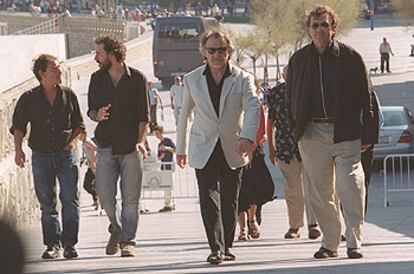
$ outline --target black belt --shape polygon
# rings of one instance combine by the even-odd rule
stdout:
[[[334,118],[332,117],[328,117],[330,118],[311,118],[310,121],[316,123],[334,123]]]

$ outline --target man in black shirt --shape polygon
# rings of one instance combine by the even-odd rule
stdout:
[[[60,86],[61,80],[61,70],[56,57],[46,54],[42,54],[34,62],[33,71],[36,77],[40,81],[40,85],[31,90],[24,93],[19,99],[14,112],[11,132],[14,136],[15,150],[15,161],[18,166],[23,167],[26,160],[25,154],[22,148],[22,140],[26,133],[27,124],[30,123],[31,127],[29,139],[29,146],[32,150],[32,163],[34,186],[41,208],[42,218],[43,240],[47,248],[41,257],[47,259],[58,258],[61,243],[64,249],[64,257],[73,258],[79,255],[74,247],[78,240],[79,220],[79,204],[77,183],[78,179],[78,168],[76,163],[75,142],[79,134],[85,130],[77,98],[73,91],[69,87]],[[58,213],[56,209],[56,176],[60,185],[60,197],[62,208],[63,229],[61,230]]]
[[[88,97],[88,116],[98,124],[95,131],[95,135],[98,147],[97,152],[96,187],[98,195],[110,221],[109,231],[111,235],[106,248],[106,255],[115,255],[121,245],[121,256],[135,256],[135,240],[138,221],[138,205],[141,191],[142,171],[142,160],[147,157],[147,151],[145,147],[146,134],[148,129],[149,115],[147,88],[147,80],[142,73],[128,66],[124,63],[126,52],[126,48],[123,42],[114,35],[102,35],[95,38],[96,50],[95,59],[101,68],[91,76]],[[122,211],[116,199],[118,177],[121,178]]]

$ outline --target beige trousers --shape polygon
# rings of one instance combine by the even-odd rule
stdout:
[[[340,210],[337,205],[336,194],[337,194],[342,205],[343,212],[346,228],[347,248],[360,248],[362,239],[362,228],[364,217],[364,200],[365,194],[364,179],[364,175],[360,159],[361,139],[333,144],[333,132],[334,128],[333,124],[309,123],[302,138],[299,140],[299,148],[303,161],[305,169],[310,178],[310,202],[323,233],[322,246],[332,251],[336,251],[340,243],[341,233]]]
[[[298,229],[304,225],[304,212],[305,210],[308,225],[315,224],[317,223],[317,221],[310,204],[309,194],[308,193],[309,179],[307,175],[304,171],[302,163],[295,157],[288,164],[282,161],[278,161],[279,167],[285,179],[284,184],[284,194],[287,206],[289,224],[290,228]]]

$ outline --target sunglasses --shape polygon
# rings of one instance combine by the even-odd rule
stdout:
[[[320,23],[313,23],[311,26],[312,29],[316,29],[320,27],[325,28],[325,29],[329,27],[330,25],[331,24],[327,22],[324,22]]]
[[[226,47],[222,47],[216,48],[209,47],[205,48],[209,54],[213,55],[214,54],[217,52],[220,54],[225,54],[223,53],[227,52],[227,48]]]

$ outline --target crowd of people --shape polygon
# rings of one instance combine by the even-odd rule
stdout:
[[[362,231],[366,209],[367,176],[361,163],[361,155],[368,152],[378,140],[379,122],[378,102],[360,54],[347,45],[338,41],[335,36],[339,21],[337,14],[329,6],[317,5],[306,17],[307,30],[312,41],[292,55],[283,73],[285,80],[267,91],[266,106],[259,98],[260,85],[250,73],[236,66],[230,60],[235,47],[228,33],[211,29],[200,38],[200,50],[206,63],[183,77],[176,77],[170,93],[177,129],[176,143],[165,135],[164,129],[156,119],[158,106],[162,106],[161,96],[143,73],[125,64],[126,45],[114,35],[101,35],[95,38],[95,59],[100,69],[93,73],[89,82],[87,116],[96,123],[95,136],[89,139],[85,134],[85,128],[77,97],[70,88],[62,86],[60,65],[56,57],[44,53],[34,61],[33,71],[40,84],[22,95],[16,104],[11,131],[14,136],[16,165],[23,166],[27,163],[22,143],[30,123],[29,147],[32,151],[32,165],[34,185],[41,208],[44,251],[41,258],[50,259],[59,257],[61,247],[65,258],[76,258],[80,215],[78,191],[78,167],[74,148],[79,138],[84,143],[90,176],[94,177],[94,184],[85,184],[97,207],[102,206],[109,220],[108,232],[110,236],[105,249],[107,255],[135,256],[136,235],[139,217],[143,162],[148,156],[147,133],[153,133],[158,140],[157,158],[162,163],[161,170],[173,170],[174,153],[178,167],[194,167],[199,191],[200,209],[210,251],[206,261],[214,265],[237,259],[232,250],[237,223],[240,231],[238,239],[242,241],[261,238],[262,206],[275,198],[274,183],[266,165],[263,145],[267,135],[270,161],[279,166],[285,179],[284,188],[289,224],[289,228],[283,238],[290,239],[298,238],[307,218],[308,239],[316,239],[322,236],[321,247],[312,255],[317,259],[336,257],[341,238],[346,239],[347,256],[353,259],[362,258]],[[56,177],[59,183],[62,208],[62,225],[56,206]],[[165,193],[165,205],[161,212],[174,211],[173,194]],[[119,183],[121,192],[121,202],[116,199]],[[341,214],[346,222],[341,223]]]

